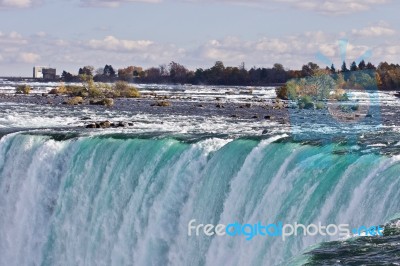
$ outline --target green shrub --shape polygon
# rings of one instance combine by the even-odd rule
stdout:
[[[340,101],[348,101],[349,99],[348,95],[345,93],[344,94],[337,97],[337,100]]]
[[[276,93],[276,94],[279,99],[288,100],[288,89],[286,85],[285,85],[283,86],[282,86],[278,88],[277,87],[275,91]]]
[[[89,97],[93,97],[95,98],[104,96],[104,94],[100,88],[98,87],[92,87],[91,88],[90,87],[88,91],[88,95]]]
[[[119,81],[115,83],[113,88],[114,94],[117,97],[135,98],[139,98],[141,96],[140,93],[135,87],[131,86],[126,82],[122,81]]]
[[[16,93],[19,94],[26,94],[26,95],[30,93],[31,91],[31,87],[27,85],[20,85],[16,87]]]
[[[123,81],[117,81],[114,85],[114,90],[118,91],[122,91],[127,89],[129,88],[129,84],[127,82]]]
[[[304,96],[303,96],[299,99],[298,103],[300,108],[308,109],[312,109],[314,108],[314,104],[311,97],[312,96],[306,95]]]
[[[106,98],[102,100],[103,105],[109,107],[113,106],[114,104],[114,100],[110,98]]]
[[[132,98],[139,98],[141,95],[139,91],[135,88],[132,87],[127,89],[123,91],[122,91],[120,95],[123,97]]]
[[[85,97],[89,94],[88,93],[85,87],[81,86],[71,85],[72,86],[67,86],[58,88],[58,94],[65,94],[71,96],[76,96]]]
[[[298,92],[297,94],[297,89],[302,86],[301,85],[297,80],[289,80],[284,86],[280,87],[275,90],[277,97],[284,100],[294,100],[297,98]]]
[[[315,108],[321,110],[319,109],[324,109],[325,105],[321,102],[319,102],[315,104]]]

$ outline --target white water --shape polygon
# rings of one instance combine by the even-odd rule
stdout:
[[[12,134],[0,139],[0,212],[0,249],[1,265],[233,265],[275,265],[292,257],[310,245],[326,240],[322,237],[291,237],[287,239],[258,237],[248,241],[241,237],[188,237],[187,224],[193,218],[199,223],[275,223],[279,221],[286,223],[348,223],[353,226],[382,224],[399,211],[400,183],[397,175],[400,165],[397,159],[371,155],[332,155],[330,146],[314,147],[288,143],[271,143],[283,136],[277,136],[264,141],[209,139],[192,144],[185,144],[171,139],[159,140],[121,139],[86,137],[59,142],[43,136]]]

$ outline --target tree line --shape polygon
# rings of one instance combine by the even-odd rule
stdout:
[[[247,70],[244,63],[238,66],[225,66],[222,61],[218,61],[211,67],[206,69],[200,68],[193,71],[178,63],[172,62],[167,65],[162,65],[146,69],[136,66],[130,66],[116,70],[110,65],[106,65],[102,68],[95,69],[93,66],[86,66],[79,68],[77,76],[66,71],[62,72],[61,79],[66,82],[79,82],[82,76],[91,76],[95,82],[114,82],[120,80],[128,82],[166,84],[220,85],[241,86],[263,86],[283,84],[293,79],[298,79],[312,76],[321,71],[328,74],[343,74],[345,79],[351,77],[350,73],[356,71],[372,71],[376,73],[375,78],[379,89],[386,90],[396,90],[400,89],[400,65],[384,62],[380,63],[377,67],[370,62],[366,63],[363,59],[360,63],[353,62],[348,66],[344,61],[338,70],[333,64],[329,67],[322,68],[315,63],[311,62],[302,66],[301,70],[291,70],[278,63],[269,68],[261,67],[253,67]]]

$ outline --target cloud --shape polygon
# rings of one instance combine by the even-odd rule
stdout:
[[[161,0],[81,0],[81,4],[86,7],[107,7],[114,8],[118,7],[122,4],[127,3],[139,2],[152,3],[158,3],[163,1]]]
[[[0,70],[7,71],[13,67],[19,71],[26,68],[26,73],[30,73],[31,68],[34,64],[53,65],[60,71],[64,70],[76,72],[78,68],[87,65],[93,65],[99,67],[110,64],[117,68],[135,65],[146,67],[155,66],[173,61],[181,63],[191,69],[198,67],[210,67],[215,61],[222,60],[225,65],[237,66],[243,61],[248,66],[270,67],[275,63],[282,63],[286,68],[299,69],[305,63],[312,61],[322,66],[329,65],[331,60],[338,67],[341,63],[341,58],[338,39],[342,37],[341,33],[334,34],[321,31],[315,31],[292,35],[278,37],[270,36],[264,36],[254,40],[245,39],[233,36],[219,39],[212,39],[204,42],[191,45],[191,49],[172,44],[159,43],[151,40],[139,40],[106,36],[87,40],[61,39],[56,36],[47,34],[39,38],[34,34],[25,36],[16,32],[0,33],[0,53],[2,60]],[[375,27],[391,28],[383,23],[377,25],[351,30],[342,34],[349,36],[350,43],[347,48],[346,63],[356,60],[368,50],[372,50],[372,56],[370,60],[376,63],[385,60],[392,62],[400,59],[400,46],[395,35],[389,38],[376,38],[376,34],[393,34],[389,31],[381,30],[372,30],[373,34],[366,30]],[[328,58],[328,63],[319,61],[316,56],[319,52]],[[363,34],[364,38],[350,38],[357,34]],[[376,45],[372,47],[364,46],[364,42]]]
[[[252,7],[274,9],[281,9],[290,6],[297,9],[307,10],[322,14],[335,15],[341,15],[354,13],[369,10],[376,6],[390,3],[393,0],[79,0],[81,5],[85,7],[102,7],[115,8],[120,6],[123,4],[139,2],[150,3],[154,3],[180,1],[195,3],[208,2],[218,2],[230,4],[241,5]],[[43,0],[0,0],[0,9],[9,8],[27,8],[40,5]]]
[[[144,50],[146,49],[154,43],[152,41],[144,40],[139,40],[137,41],[133,40],[129,40],[117,39],[116,37],[112,36],[107,36],[102,40],[98,40],[94,39],[90,40],[87,44],[87,46],[93,49],[96,49],[110,51],[120,51],[118,52],[137,51]]]
[[[34,35],[37,37],[42,37],[40,38],[45,37],[47,36],[47,33],[42,31],[38,32]]]
[[[7,44],[18,45],[22,45],[27,44],[27,40],[22,37],[23,36],[16,32],[11,32],[7,34],[0,32],[0,44]]]
[[[281,9],[288,5],[294,8],[299,9],[307,10],[322,14],[335,15],[341,15],[365,11],[369,10],[375,6],[380,5],[386,4],[391,2],[391,0],[215,0],[184,0],[190,2],[220,2],[234,4],[239,4],[249,6],[262,7],[266,8]]]
[[[396,34],[396,31],[393,29],[385,26],[381,26],[377,25],[379,26],[372,26],[366,27],[362,29],[358,30],[352,30],[352,34],[355,36],[366,37],[375,37],[388,36],[392,36]]]
[[[0,0],[0,9],[3,8],[27,8],[39,5],[41,4],[41,1],[35,0]]]
[[[387,0],[328,0],[322,0],[324,1],[316,0],[274,0],[277,2],[286,2],[296,7],[317,12],[318,13],[333,15],[340,15],[353,13],[365,11],[371,9],[373,6],[385,4],[391,1]]]
[[[301,34],[276,38],[264,37],[254,41],[243,40],[233,37],[211,40],[202,45],[190,55],[193,58],[200,58],[205,62],[221,60],[228,65],[239,65],[242,61],[252,65],[263,66],[271,66],[275,63],[281,63],[286,67],[299,69],[303,64],[313,61],[321,65],[330,64],[329,61],[337,65],[341,63],[341,58],[339,46],[339,36],[318,31],[316,32],[308,32]],[[357,60],[362,55],[370,48],[361,44],[354,44],[350,43],[347,47],[347,61]],[[328,62],[322,62],[316,57],[319,53],[323,54],[328,60]]]
[[[23,52],[18,55],[19,62],[26,63],[34,63],[38,61],[40,59],[40,55],[36,54],[37,53],[25,52]]]

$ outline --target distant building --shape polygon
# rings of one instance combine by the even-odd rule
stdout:
[[[43,74],[43,79],[50,80],[55,80],[57,77],[56,73],[56,69],[52,68],[43,68],[42,72]]]
[[[56,69],[47,67],[39,66],[35,66],[33,69],[33,78],[51,80],[55,80],[57,77],[56,73]]]
[[[43,78],[43,72],[42,72],[45,67],[37,66],[36,65],[33,69],[33,78]]]

